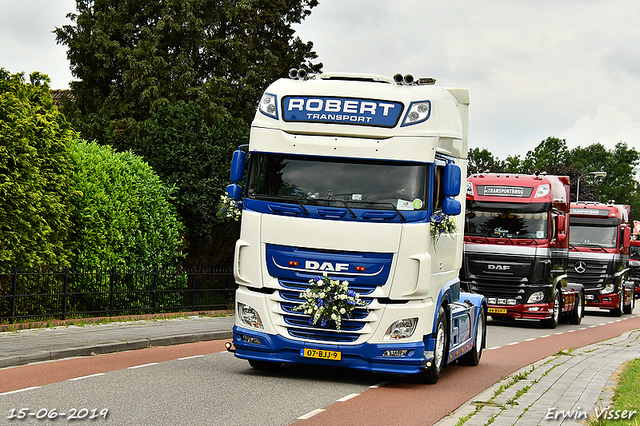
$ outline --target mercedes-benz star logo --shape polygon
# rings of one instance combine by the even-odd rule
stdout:
[[[586,263],[583,261],[579,261],[575,263],[574,268],[575,271],[580,274],[584,273],[586,271],[587,267]]]

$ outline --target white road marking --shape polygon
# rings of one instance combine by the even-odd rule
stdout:
[[[383,386],[389,382],[386,381],[384,381],[377,384],[373,385],[372,384],[369,388],[371,389],[375,389],[380,387]]]
[[[194,355],[196,356],[192,356],[180,358],[176,359],[178,360],[187,360],[196,358],[203,357],[203,355]]]
[[[74,381],[81,380],[88,378],[100,376],[106,374],[104,373],[97,373],[95,374],[90,375],[74,378],[68,380]]]
[[[135,369],[150,366],[159,364],[157,363],[148,363],[150,364],[145,364],[136,366],[128,367],[128,369]]]
[[[42,386],[34,386],[36,387],[32,387],[16,390],[3,393],[0,393],[0,396],[12,394],[22,392],[40,388]]]
[[[326,410],[323,409],[317,409],[297,418],[300,420],[305,420],[310,418]]]
[[[360,395],[359,393],[353,393],[337,400],[339,402],[344,402]]]

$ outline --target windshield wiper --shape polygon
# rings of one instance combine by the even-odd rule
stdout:
[[[352,218],[357,218],[357,216],[347,204],[345,201],[341,200],[340,200],[342,203],[350,213]]]
[[[384,205],[386,204],[391,205],[396,212],[400,217],[402,221],[406,221],[406,219],[399,210],[393,203],[378,203]]]
[[[303,204],[298,197],[296,197],[294,198],[299,205],[302,209],[305,215],[309,215],[309,211],[305,208]]]

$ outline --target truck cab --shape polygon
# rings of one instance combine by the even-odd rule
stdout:
[[[539,320],[544,327],[554,328],[563,319],[579,324],[584,314],[583,308],[584,292],[581,286],[567,283],[569,207],[569,176],[533,175],[485,173],[472,175],[467,180],[466,210],[463,265],[460,276],[463,289],[484,295],[487,299],[489,315],[494,319],[514,319]]]
[[[585,289],[587,307],[609,310],[612,316],[620,316],[624,313],[631,313],[634,306],[633,285],[629,280],[629,254],[631,245],[629,220],[630,206],[612,203],[580,202],[571,204],[570,246],[568,275],[571,282],[581,283]]]
[[[235,248],[234,273],[238,289],[236,293],[236,323],[229,349],[258,369],[276,368],[283,363],[300,363],[399,374],[414,374],[422,381],[434,384],[450,361],[477,365],[485,345],[486,307],[483,296],[461,293],[458,275],[462,257],[463,177],[467,165],[468,90],[437,87],[432,79],[414,79],[410,75],[389,77],[365,74],[325,73],[313,76],[293,69],[289,77],[272,82],[263,95],[253,121],[247,153],[240,149],[234,153],[228,194],[242,204],[241,234]],[[319,291],[324,286],[335,290]]]
[[[633,283],[634,291],[634,299],[640,298],[640,241],[638,238],[637,234],[635,234],[630,243],[629,268],[629,280]]]

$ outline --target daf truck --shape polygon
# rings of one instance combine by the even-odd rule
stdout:
[[[580,323],[584,315],[585,292],[581,285],[568,282],[567,277],[568,260],[569,194],[569,177],[540,174],[532,175],[487,173],[471,175],[467,180],[466,211],[463,266],[461,270],[461,281],[464,290],[485,295],[488,305],[488,313],[494,320],[513,319],[538,320],[543,327],[554,328],[563,320],[576,324]]]
[[[469,96],[466,89],[438,87],[432,79],[398,75],[391,78],[378,75],[339,73],[308,74],[302,70],[291,70],[289,77],[277,80],[265,90],[252,123],[248,149],[235,151],[227,194],[242,204],[240,237],[235,247],[236,321],[228,349],[257,369],[274,369],[284,363],[309,364],[415,376],[420,382],[435,383],[449,362],[478,365],[485,344],[487,307],[483,296],[461,292],[458,275],[462,259],[464,200],[462,177],[467,166]]]

